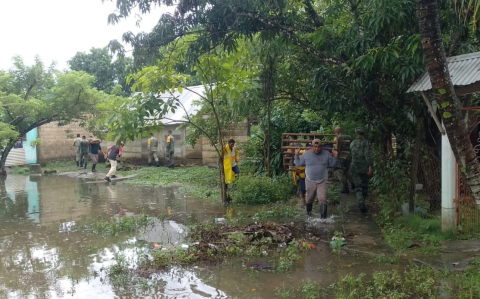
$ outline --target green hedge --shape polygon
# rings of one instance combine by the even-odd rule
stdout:
[[[229,191],[229,193],[234,203],[251,204],[264,204],[273,202],[289,200],[295,192],[295,186],[291,175],[283,175],[272,178],[268,178],[264,176],[245,175],[241,175],[235,182]]]

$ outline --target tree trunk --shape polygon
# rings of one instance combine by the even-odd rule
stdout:
[[[221,197],[222,203],[226,203],[228,201],[227,190],[227,186],[225,182],[225,171],[223,165],[223,157],[219,157],[219,170],[220,181]]]
[[[224,147],[225,145],[223,140],[223,136],[222,129],[220,126],[220,122],[218,118],[217,119],[217,127],[218,125],[217,131],[219,143],[221,148],[220,147],[221,152],[219,154],[219,159],[220,177],[221,197],[222,203],[226,204],[229,200],[227,188],[227,186],[225,182],[225,178],[224,159],[223,160],[224,152]]]
[[[271,101],[267,101],[267,117],[268,121],[267,126],[267,133],[266,138],[267,136],[266,149],[266,171],[267,177],[271,177],[271,159],[270,155],[271,143],[271,124],[270,120],[271,116]]]
[[[480,165],[477,160],[471,143],[469,137],[466,124],[460,109],[462,104],[455,93],[449,72],[446,61],[446,56],[441,34],[439,23],[437,0],[417,0],[417,14],[419,21],[419,25],[422,45],[426,58],[427,68],[432,86],[432,91],[439,105],[447,135],[452,147],[453,152],[462,174],[465,178],[472,191],[472,195],[476,200],[480,200]]]
[[[274,81],[274,76],[275,60],[267,53],[267,58],[264,65],[263,78],[263,83],[264,99],[266,103],[267,109],[267,126],[266,143],[265,141],[266,149],[266,161],[265,159],[266,173],[267,177],[271,177],[271,153],[270,155],[271,147],[271,109],[272,103],[274,96],[274,88],[275,90]]]
[[[0,176],[6,176],[7,174],[5,168],[6,160],[9,153],[13,147],[15,143],[13,142],[9,142],[6,146],[2,154],[0,161]]]

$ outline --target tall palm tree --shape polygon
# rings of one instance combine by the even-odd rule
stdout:
[[[461,112],[461,103],[455,93],[453,85],[447,65],[444,45],[442,40],[439,19],[437,0],[417,0],[417,13],[422,45],[426,59],[426,65],[432,86],[432,90],[439,105],[441,110],[443,122],[455,157],[460,169],[472,191],[472,195],[476,200],[480,200],[480,164],[477,160],[475,152],[470,141],[467,126]],[[471,0],[471,2],[480,2],[480,0]]]

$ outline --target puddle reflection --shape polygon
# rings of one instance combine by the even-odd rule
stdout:
[[[317,247],[295,268],[287,274],[271,273],[257,273],[243,269],[241,259],[217,266],[181,268],[174,267],[162,272],[149,275],[149,279],[141,281],[141,276],[137,276],[138,281],[114,284],[107,273],[108,267],[119,262],[131,269],[135,269],[137,260],[144,257],[154,243],[175,247],[185,242],[188,224],[197,221],[202,221],[224,216],[225,210],[219,205],[192,199],[171,188],[134,187],[120,183],[105,184],[58,176],[35,177],[9,176],[0,183],[0,298],[227,298],[275,298],[277,288],[297,286],[305,279],[310,278],[327,285],[348,273],[360,273],[366,270],[364,258],[333,255],[327,245]],[[92,224],[97,221],[130,216],[141,213],[153,215],[171,215],[167,221],[155,220],[151,228],[142,233],[105,237],[74,229],[77,224]],[[362,258],[363,267],[355,267]],[[351,265],[341,269],[334,265]]]
[[[120,253],[133,268],[139,254],[144,254],[148,244],[155,242],[174,246],[185,242],[187,230],[185,225],[171,220],[163,222],[156,220],[152,228],[134,237],[122,236],[108,238],[75,231],[75,225],[79,223],[92,223],[99,220],[107,220],[120,215],[128,217],[139,213],[172,215],[179,219],[209,219],[223,214],[222,208],[217,205],[208,204],[188,198],[171,188],[134,187],[118,183],[105,184],[58,176],[35,177],[13,176],[0,180],[0,298],[62,298],[67,297],[86,298],[163,298],[165,294],[173,298],[180,294],[194,298],[223,298],[227,297],[224,293],[204,284],[193,272],[176,269],[157,275],[151,280],[153,285],[146,292],[134,293],[111,285],[105,271],[111,264],[115,263],[115,256]],[[176,274],[181,276],[173,278]]]

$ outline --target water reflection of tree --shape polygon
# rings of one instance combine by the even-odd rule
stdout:
[[[20,218],[24,218],[28,211],[28,194],[25,192],[17,192],[15,195],[15,200],[12,200],[5,191],[0,196],[0,220],[10,220]]]
[[[133,235],[128,235],[112,238],[79,232],[61,233],[55,228],[37,228],[19,229],[18,223],[13,224],[8,227],[3,227],[10,236],[0,239],[0,249],[1,263],[0,280],[4,287],[0,291],[0,298],[7,298],[9,293],[15,293],[21,298],[28,297],[35,294],[36,298],[49,298],[51,290],[57,293],[62,291],[59,281],[65,279],[71,279],[78,282],[91,277],[90,268],[93,262],[98,263],[103,261],[102,257],[106,251],[112,251],[123,250],[132,245],[125,242]],[[19,233],[15,234],[16,229]]]

